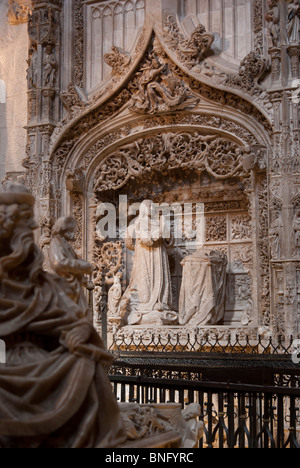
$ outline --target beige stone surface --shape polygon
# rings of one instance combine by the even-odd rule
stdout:
[[[27,81],[26,77],[27,63],[28,45],[27,24],[13,25],[9,25],[7,20],[8,4],[6,1],[0,1],[0,63],[1,97],[6,99],[1,99],[0,106],[0,179],[4,178],[6,172],[21,171],[23,170],[21,163],[25,156],[27,137],[25,127],[27,123]]]

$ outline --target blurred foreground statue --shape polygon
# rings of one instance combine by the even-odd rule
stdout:
[[[181,405],[118,405],[103,366],[112,363],[112,356],[105,350],[100,338],[78,303],[72,300],[72,286],[65,278],[42,271],[43,255],[35,243],[33,233],[37,226],[33,218],[34,199],[24,186],[8,182],[0,196],[0,339],[6,343],[7,353],[6,365],[0,365],[0,448],[189,448],[196,445],[203,431],[202,423],[198,423],[199,405],[192,406],[188,412],[181,410]]]
[[[42,270],[43,256],[34,242],[33,230],[37,227],[33,217],[34,199],[23,186],[8,183],[0,195],[0,336],[5,342],[7,347],[7,366],[0,366],[0,446],[12,448],[28,447],[55,448],[116,447],[125,440],[119,408],[102,364],[111,363],[111,357],[103,347],[101,340],[89,321],[83,317],[83,310],[71,300],[68,282]]]

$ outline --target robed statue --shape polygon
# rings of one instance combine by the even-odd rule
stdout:
[[[157,216],[154,203],[150,200],[146,200],[141,203],[139,216],[136,219],[128,228],[126,238],[126,247],[135,251],[134,259],[130,283],[121,301],[120,310],[128,325],[161,325],[173,323],[175,324],[178,319],[177,315],[172,309],[172,290],[170,269],[167,248],[168,242],[170,242],[170,234],[166,218],[162,215]]]
[[[86,261],[79,258],[72,246],[72,242],[74,242],[77,228],[76,221],[71,217],[61,217],[56,222],[52,230],[52,237],[49,249],[49,260],[50,266],[54,273],[66,279],[69,284],[71,293],[71,299],[75,301],[85,312],[86,316],[88,313],[88,304],[83,287],[87,287],[87,275],[91,276],[93,272],[93,265]]]

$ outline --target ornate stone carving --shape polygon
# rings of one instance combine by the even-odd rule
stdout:
[[[180,61],[189,69],[196,67],[205,59],[213,43],[215,38],[213,33],[206,32],[206,28],[202,25],[198,25],[189,38],[184,37],[179,28],[175,17],[169,16],[166,21],[164,29],[164,39],[166,43],[177,55]]]
[[[261,325],[269,327],[271,325],[270,320],[270,300],[271,296],[270,283],[270,274],[269,251],[269,228],[268,205],[268,184],[267,180],[263,174],[259,174],[257,178],[257,191],[259,203],[259,224],[258,222],[259,230],[258,234],[259,246],[259,256],[261,280],[260,290],[259,294],[261,311],[260,321]]]
[[[64,278],[65,278],[69,285],[69,294],[71,299],[78,304],[86,316],[88,312],[88,306],[84,291],[80,286],[87,285],[85,275],[92,275],[93,267],[90,263],[79,258],[69,243],[74,241],[77,227],[74,219],[69,217],[61,218],[55,223],[52,232],[52,238],[49,249],[49,262],[52,269],[55,273]]]
[[[31,48],[29,50],[29,58],[27,62],[28,64],[27,79],[28,77],[28,86],[29,90],[37,88],[38,82],[38,57],[37,46],[36,44],[32,44]]]
[[[220,241],[220,242],[228,240],[227,239],[227,220],[226,216],[208,216],[205,221],[206,227],[206,241],[209,242],[216,242]]]
[[[118,318],[120,317],[119,312],[119,306],[122,295],[122,286],[121,282],[122,274],[120,273],[114,277],[114,282],[109,291],[108,296],[108,316],[111,318]]]
[[[148,447],[155,448],[170,447],[179,447],[182,449],[191,449],[196,448],[204,432],[204,422],[199,422],[200,410],[200,405],[196,404],[190,404],[183,411],[180,404],[161,404],[139,405],[130,403],[120,405],[121,412],[127,438],[127,443],[121,447],[130,448],[135,446],[143,448],[148,442]]]
[[[167,63],[159,58],[154,51],[147,56],[148,57],[133,83],[132,88],[133,94],[130,106],[131,111],[144,114],[164,112],[185,109],[191,106],[196,106],[200,98],[190,91],[184,82],[177,77],[173,75]]]
[[[120,75],[124,74],[124,68],[126,71],[126,69],[130,64],[132,59],[129,53],[124,51],[120,48],[116,46],[113,46],[111,52],[104,55],[104,60],[113,70],[113,74]]]
[[[191,256],[186,257],[182,262],[183,268],[183,277],[180,298],[180,324],[185,325],[203,326],[206,325],[216,325],[224,318],[225,306],[226,276],[226,269],[228,262],[227,256],[215,251],[207,252],[203,248]]]
[[[252,238],[252,224],[251,217],[248,215],[240,215],[233,217],[231,221],[231,238],[234,240],[244,240],[248,239],[248,240]]]
[[[180,168],[194,169],[200,171],[206,170],[213,176],[220,179],[236,176],[244,175],[243,160],[243,150],[234,143],[214,135],[202,135],[191,133],[177,134],[167,133],[135,142],[122,147],[115,153],[106,157],[101,164],[95,179],[95,192],[121,188],[132,177],[138,177],[147,172],[159,170],[167,171]]]
[[[84,5],[82,0],[75,0],[74,7],[74,25],[75,29],[74,36],[75,34],[74,43],[75,58],[74,61],[74,84],[81,89],[85,88],[84,87],[84,64],[83,66],[84,58]]]
[[[103,289],[103,280],[108,285],[113,285],[115,277],[122,278],[124,269],[123,260],[123,246],[121,241],[103,243],[103,239],[100,239],[96,230],[93,249],[94,251],[94,262],[95,268],[93,278],[93,282],[95,287],[94,294],[94,312],[98,323],[98,325],[101,319],[101,312],[103,305],[102,299]],[[118,307],[118,316],[110,316],[109,320],[113,327],[113,333],[114,329],[119,327],[121,320]]]
[[[9,0],[8,20],[10,25],[17,25],[25,23],[27,23],[30,15],[32,11],[32,1],[30,0]]]
[[[140,213],[138,217],[135,221],[128,229],[126,237],[126,244],[129,249],[135,249],[135,254],[134,261],[130,283],[122,299],[120,306],[121,314],[125,321],[130,325],[150,325],[148,324],[159,325],[178,322],[178,318],[176,313],[172,311],[171,277],[166,246],[171,234],[168,231],[167,223],[163,215],[158,217],[154,214],[154,205],[152,201],[146,200],[140,205]]]
[[[298,0],[289,0],[288,3],[288,10],[287,27],[287,31],[288,39],[290,44],[298,44],[299,46],[300,34],[300,1]]]
[[[68,120],[73,118],[86,107],[87,103],[83,101],[78,89],[73,83],[69,83],[67,91],[61,92],[60,97],[68,113]]]
[[[57,71],[57,62],[53,49],[54,48],[53,44],[47,44],[45,47],[44,51],[43,64],[43,86],[50,88],[52,88],[55,86]]]
[[[268,0],[268,10],[266,14],[266,21],[268,22],[269,26],[269,31],[270,47],[277,47],[280,43],[280,9],[278,4],[278,0]]]
[[[44,45],[49,44],[56,44],[59,38],[57,29],[59,18],[59,14],[62,5],[60,1],[54,0],[50,0],[46,9],[44,4],[39,1],[37,2],[33,1],[33,9],[32,14],[29,19],[28,29],[30,40],[34,43],[39,43]]]
[[[95,253],[96,263],[105,276],[105,280],[108,285],[112,285],[114,282],[114,278],[122,274],[123,264],[123,259],[122,255],[123,251],[123,246],[121,241],[103,243],[103,240],[99,239],[96,232],[95,245],[96,252]]]
[[[78,168],[73,171],[67,171],[66,182],[66,187],[69,192],[76,193],[83,193],[84,189],[85,180],[85,176],[84,171],[80,168]]]
[[[292,242],[292,246],[293,256],[299,258],[300,256],[300,211],[298,208],[294,216],[293,223]]]
[[[42,180],[50,179],[49,186],[43,191],[47,196],[54,218],[60,215],[62,207],[73,209],[77,214],[81,228],[77,232],[78,248],[88,245],[89,253],[94,248],[81,225],[88,225],[85,198],[85,192],[92,179],[87,180],[81,196],[81,184],[75,175],[66,174],[66,167],[79,168],[91,176],[96,175],[94,190],[100,198],[102,192],[117,191],[132,179],[142,182],[148,173],[156,181],[155,173],[160,172],[164,175],[180,169],[185,173],[208,173],[219,180],[228,180],[239,176],[242,180],[240,186],[246,189],[250,199],[256,196],[248,192],[255,187],[254,172],[265,171],[267,160],[265,156],[255,162],[253,145],[267,140],[267,133],[271,133],[270,123],[255,107],[263,92],[258,86],[254,97],[241,98],[242,93],[229,92],[228,87],[221,85],[218,90],[196,79],[197,59],[204,65],[209,48],[201,54],[201,41],[203,32],[199,26],[199,36],[191,36],[189,48],[180,48],[180,52],[186,61],[185,72],[180,69],[179,59],[173,63],[170,57],[176,58],[171,50],[163,50],[163,43],[152,39],[146,52],[146,42],[137,55],[124,53],[119,48],[111,58],[117,75],[124,63],[126,83],[124,74],[107,95],[101,95],[86,101],[78,86],[79,82],[84,83],[84,67],[80,70],[75,62],[76,78],[68,90],[61,95],[68,113],[53,133],[49,159],[45,153],[42,172],[39,168],[39,161],[26,161],[27,167],[31,168],[30,179],[35,186],[42,186]],[[207,207],[211,212],[211,230],[215,228],[212,223],[223,217],[223,208],[242,210],[244,214],[234,218],[230,215],[220,223],[216,238],[211,232],[210,243],[247,243],[248,249],[251,240],[249,233],[254,230],[246,214],[249,208],[245,199],[227,199],[225,195],[208,199]],[[78,32],[83,23],[82,2],[75,2],[76,13],[76,60],[83,61],[83,53],[77,45],[82,43],[83,34]],[[178,90],[190,94],[194,91],[203,98],[203,108],[200,106],[192,112],[180,110],[188,109],[189,101],[185,100],[181,107]],[[103,244],[97,241],[95,258],[98,262],[94,278],[99,289],[102,284],[98,254]],[[243,82],[245,76],[242,72],[240,77],[231,88],[246,91]],[[252,221],[260,208],[252,201],[250,210]],[[174,108],[168,103],[168,94],[179,99]],[[249,270],[254,261],[249,259],[242,265]],[[71,197],[70,204],[65,189],[66,177]],[[257,31],[262,28],[263,16],[257,20]],[[163,201],[163,193],[157,193],[154,200]],[[139,117],[135,115],[140,104],[143,114]],[[247,83],[251,83],[257,70],[253,64],[252,78]],[[128,105],[136,108],[129,117]],[[39,148],[40,144],[38,140],[29,146]],[[32,109],[36,108],[34,96],[32,91]],[[260,265],[254,255],[255,268],[259,269]],[[190,75],[186,70],[194,64],[194,69]],[[257,10],[263,11],[260,4],[256,1]],[[273,115],[266,107],[264,115]],[[212,111],[215,104],[218,110],[214,116]],[[193,196],[195,201],[199,199],[196,190]],[[246,149],[246,145],[251,145],[250,154]],[[134,194],[138,184],[132,184]],[[268,206],[263,206],[264,214],[268,211]],[[57,70],[57,84],[61,81]],[[178,194],[171,194],[175,202]],[[114,193],[103,193],[105,198]],[[281,118],[281,108],[278,114],[279,123]],[[230,256],[235,247],[228,249]],[[124,269],[123,263],[117,272]],[[155,34],[157,39],[159,33],[157,28]],[[60,58],[57,47],[56,58]],[[198,47],[197,55],[192,55]],[[123,276],[123,289],[126,280]],[[109,282],[114,278],[110,275]],[[236,142],[243,141],[245,145]]]
[[[273,219],[271,222],[269,236],[270,234],[270,243],[271,257],[274,259],[278,259],[282,257],[283,251],[282,249],[283,245],[283,231],[282,208],[282,201],[278,199],[274,198],[272,201],[273,205]]]
[[[252,246],[246,245],[239,245],[235,246],[232,246],[231,250],[232,256],[232,266],[231,266],[233,270],[242,271],[249,274],[252,274],[253,270],[254,261],[253,258],[253,250]]]
[[[225,80],[225,84],[231,87],[236,87],[246,91],[248,93],[253,95],[256,94],[260,94],[262,90],[260,83],[265,76],[269,69],[269,65],[266,59],[253,50],[245,58],[241,63],[238,75],[231,75]]]

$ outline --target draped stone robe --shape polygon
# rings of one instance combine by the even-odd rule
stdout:
[[[29,270],[22,269],[1,280],[0,289],[0,338],[7,343],[7,366],[0,365],[0,447],[82,448],[107,447],[115,447],[125,439],[119,409],[102,364],[110,362],[110,358],[103,346],[100,338],[87,319],[83,317],[83,311],[69,298],[68,282],[41,271],[35,284],[30,279]],[[66,333],[75,328],[87,326],[91,327],[91,335],[87,344],[81,345],[75,353],[70,352],[64,340]]]
[[[206,254],[205,249],[201,249],[194,254],[185,258],[182,263],[183,265],[183,277],[180,297],[179,320],[181,325],[201,326],[208,325],[216,325],[224,318],[226,293],[226,269],[228,262],[227,256],[215,251]]]

